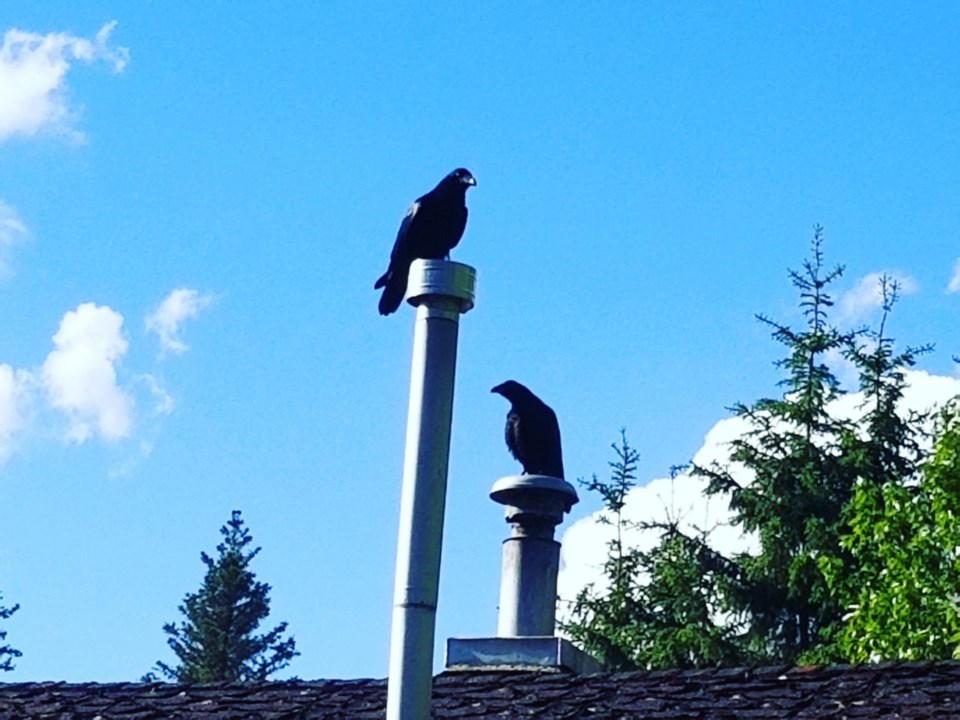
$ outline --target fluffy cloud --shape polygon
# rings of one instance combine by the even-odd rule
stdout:
[[[27,229],[14,207],[0,199],[0,280],[10,273],[10,264],[9,257],[11,248],[26,239]]]
[[[960,292],[960,258],[958,258],[955,263],[953,268],[953,272],[947,287],[947,293],[955,293]]]
[[[195,289],[179,288],[172,291],[163,301],[157,310],[146,318],[146,327],[147,331],[156,333],[163,349],[177,353],[185,352],[188,348],[180,336],[182,324],[188,319],[196,318],[200,312],[212,302],[212,296],[202,294]]]
[[[67,33],[51,33],[44,35],[13,29],[6,31],[0,51],[0,142],[16,134],[33,135],[44,130],[67,135],[75,139],[82,139],[82,134],[71,127],[78,112],[67,103],[66,77],[73,61],[91,64],[100,60],[110,65],[115,73],[121,72],[129,60],[128,48],[109,46],[109,37],[116,24],[115,20],[103,26],[92,39],[80,37]]]
[[[730,525],[730,513],[722,496],[708,497],[705,492],[706,484],[703,480],[684,474],[673,479],[665,478],[656,479],[641,487],[634,488],[627,496],[624,517],[633,522],[678,520],[681,528],[689,532],[699,528],[711,531],[710,544],[724,554],[754,551],[758,546],[756,538],[742,533]],[[590,582],[601,583],[601,566],[614,531],[613,527],[598,522],[599,513],[595,513],[578,521],[568,528],[563,536],[561,569],[558,582],[558,593],[563,600],[572,600],[580,589]],[[921,371],[907,371],[908,385],[899,411],[906,413],[909,409],[927,409],[960,393],[960,378],[934,375]],[[695,462],[702,465],[726,459],[728,443],[742,434],[747,427],[742,418],[728,418],[717,422],[706,435],[703,445],[693,458]],[[837,400],[832,411],[839,417],[854,417],[860,413],[861,393],[850,393]],[[655,532],[629,529],[624,538],[624,543],[644,549],[652,548],[658,540]],[[750,478],[743,469],[731,468],[739,482],[748,482]]]
[[[841,296],[838,303],[838,307],[841,318],[847,321],[857,321],[861,319],[872,311],[881,307],[883,302],[881,279],[884,274],[889,278],[898,283],[900,296],[917,292],[918,284],[913,277],[901,273],[891,272],[884,273],[872,272],[862,277],[855,286]]]
[[[128,344],[122,333],[123,317],[109,307],[86,303],[65,314],[53,339],[56,348],[47,357],[42,368],[42,382],[51,405],[68,416],[70,423],[67,438],[80,444],[96,433],[107,439],[120,439],[130,435],[132,429],[133,397],[117,384],[117,367],[127,351]]]
[[[24,437],[32,435],[43,428],[61,426],[65,417],[67,422],[66,440],[80,444],[96,436],[108,440],[131,439],[137,441],[123,446],[126,458],[110,471],[111,475],[128,474],[149,456],[153,447],[152,436],[159,431],[159,419],[174,410],[174,400],[155,375],[142,372],[127,375],[125,383],[119,382],[118,369],[128,350],[128,342],[123,333],[124,316],[109,307],[87,302],[64,314],[52,341],[54,347],[38,370],[17,369],[7,364],[0,364],[0,467],[8,460]]]

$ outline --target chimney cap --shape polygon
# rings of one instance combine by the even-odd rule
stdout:
[[[560,516],[569,511],[579,500],[576,490],[571,484],[560,478],[544,475],[516,475],[504,477],[496,481],[491,489],[490,496],[494,501],[508,507],[508,516],[511,508],[527,512],[539,510],[551,514],[558,511]]]
[[[452,299],[457,304],[459,313],[465,313],[474,307],[476,280],[476,270],[472,266],[452,261],[433,259],[415,259],[411,265],[407,294],[408,302],[416,306],[423,302],[428,296],[441,296]]]

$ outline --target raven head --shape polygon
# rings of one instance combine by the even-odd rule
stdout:
[[[531,394],[529,390],[521,384],[513,380],[509,380],[492,388],[490,392],[499,394],[511,402],[523,397]]]
[[[457,184],[465,186],[475,186],[477,183],[470,171],[464,168],[458,168],[450,173],[447,177],[447,179]]]

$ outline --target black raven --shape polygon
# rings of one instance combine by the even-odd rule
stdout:
[[[391,314],[398,309],[406,292],[410,265],[414,259],[445,259],[460,240],[465,228],[468,213],[465,204],[465,193],[468,187],[477,185],[473,176],[466,168],[458,168],[443,178],[434,189],[419,198],[411,205],[402,221],[392,250],[388,270],[375,282],[374,289],[384,288],[379,304],[379,312],[383,315]]]
[[[522,464],[524,474],[542,474],[564,479],[560,432],[556,416],[553,410],[523,385],[511,379],[493,388],[491,392],[498,393],[511,402],[511,408],[507,415],[505,431],[506,444],[514,458]]]

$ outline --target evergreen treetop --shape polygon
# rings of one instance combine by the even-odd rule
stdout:
[[[734,526],[756,537],[760,550],[726,558],[710,547],[708,533],[684,534],[673,521],[637,526],[659,533],[659,545],[647,553],[625,546],[620,533],[610,544],[603,569],[606,591],[590,585],[579,594],[563,631],[610,667],[696,667],[715,664],[788,662],[795,663],[960,657],[960,449],[960,411],[955,401],[940,417],[933,451],[927,449],[931,411],[905,411],[902,406],[908,370],[931,346],[898,350],[886,327],[900,288],[887,275],[880,279],[882,317],[878,327],[842,330],[830,320],[831,284],[843,275],[843,267],[824,267],[821,228],[815,228],[811,257],[789,277],[799,292],[802,322],[797,328],[757,315],[786,353],[777,364],[784,372],[779,395],[732,407],[748,428],[729,445],[724,461],[691,468],[691,474],[706,480],[707,493],[727,500]],[[594,481],[587,486],[603,496],[607,520],[623,527],[624,496],[633,484],[634,466],[625,465],[623,449],[619,448],[610,484]],[[862,400],[853,417],[836,402],[844,393],[832,366],[844,359],[857,369]]]
[[[264,634],[256,634],[259,625],[269,614],[269,585],[257,580],[248,566],[262,548],[249,549],[252,538],[242,519],[240,511],[233,511],[231,518],[220,530],[224,540],[217,546],[217,557],[213,558],[202,551],[201,558],[207,569],[202,587],[195,593],[188,593],[179,609],[185,619],[180,624],[168,623],[162,628],[168,636],[168,644],[180,661],[175,667],[158,660],[156,667],[166,679],[182,682],[263,682],[273,673],[286,667],[298,654],[293,637],[283,638],[288,623],[283,622]],[[155,679],[151,674],[144,679]]]

